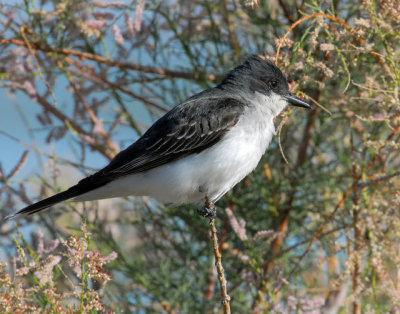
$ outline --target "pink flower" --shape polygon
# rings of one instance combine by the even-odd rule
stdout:
[[[100,19],[114,19],[115,15],[113,13],[109,12],[98,11],[94,11],[92,14],[95,18]]]
[[[23,84],[23,88],[30,98],[34,101],[36,101],[38,95],[36,90],[33,84],[29,81],[25,81]]]
[[[227,207],[226,210],[227,215],[232,228],[239,238],[243,241],[247,241],[248,237],[247,239],[245,224],[245,222],[242,218],[238,221],[233,212],[231,209]]]
[[[93,4],[92,5],[103,8],[124,8],[126,6],[124,2],[120,1],[107,2],[95,1],[91,3]]]
[[[53,277],[53,269],[61,260],[61,256],[55,256],[51,255],[45,260],[41,262],[40,261],[39,270],[35,271],[34,273],[41,285],[51,281]]]
[[[121,33],[120,29],[117,25],[113,24],[115,25],[112,25],[113,35],[114,33],[114,39],[117,44],[122,45],[123,45],[124,41],[124,39]]]
[[[39,229],[37,233],[38,239],[38,248],[37,253],[38,251],[38,256],[41,257],[43,253],[44,247],[44,239],[42,231]]]
[[[125,13],[125,25],[127,33],[129,39],[133,39],[135,34],[131,16],[129,12],[127,10]]]
[[[118,257],[118,254],[117,253],[113,251],[114,252],[112,252],[108,255],[106,256],[104,260],[106,264],[107,263],[111,261],[114,260]]]
[[[24,267],[16,269],[15,273],[16,273],[17,276],[22,276],[26,275],[29,271],[29,267]]]
[[[89,27],[94,28],[99,30],[107,26],[107,22],[106,21],[96,20],[89,20],[85,22],[85,25]]]
[[[100,135],[102,130],[103,130],[103,119],[97,119],[96,122],[93,127],[93,134],[96,135]]]
[[[86,253],[85,251],[85,256],[89,259],[97,259],[101,258],[101,256],[99,252],[95,251],[87,251]]]
[[[90,145],[94,145],[96,144],[96,140],[94,138],[87,135],[83,135],[82,138],[82,140]]]
[[[137,4],[137,5],[135,13],[134,25],[134,29],[138,32],[140,31],[141,27],[141,16],[143,11],[144,5],[144,0],[139,0]]]

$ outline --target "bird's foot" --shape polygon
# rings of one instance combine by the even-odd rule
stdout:
[[[197,212],[203,217],[212,219],[216,217],[216,205],[215,207],[214,203],[210,202],[206,196],[205,203],[205,204],[204,208],[201,208],[197,209]]]

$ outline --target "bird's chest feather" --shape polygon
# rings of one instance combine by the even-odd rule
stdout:
[[[207,191],[214,191],[210,194],[217,198],[231,188],[252,171],[254,170],[268,146],[275,131],[273,121],[273,117],[270,113],[261,111],[256,108],[251,108],[244,113],[236,125],[226,133],[219,143],[203,154],[208,162],[203,164],[202,171],[206,176],[199,175],[199,183],[207,187]]]
[[[261,110],[254,109],[244,113],[242,117],[234,127],[229,132],[224,139],[225,149],[232,152],[233,156],[232,157],[233,161],[239,162],[246,171],[250,172],[255,168],[268,146],[275,132],[272,115]]]

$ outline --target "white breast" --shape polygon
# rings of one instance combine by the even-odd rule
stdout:
[[[153,197],[164,203],[178,204],[203,202],[206,195],[214,202],[240,181],[256,167],[269,144],[275,131],[273,121],[274,116],[286,106],[286,102],[276,95],[268,98],[258,93],[253,104],[246,109],[236,125],[215,145],[198,154],[192,155],[166,165],[158,167],[149,171],[120,178],[98,189],[75,198],[75,201],[100,199],[121,196],[135,195],[139,196],[144,195]],[[275,106],[270,106],[266,101],[273,101]]]

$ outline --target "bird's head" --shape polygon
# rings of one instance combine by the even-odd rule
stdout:
[[[246,92],[256,93],[265,96],[280,100],[285,104],[311,109],[310,104],[303,100],[295,96],[290,92],[287,80],[283,73],[272,62],[257,55],[253,55],[248,58],[240,65],[233,69],[221,83],[220,87],[232,87],[240,90]]]

